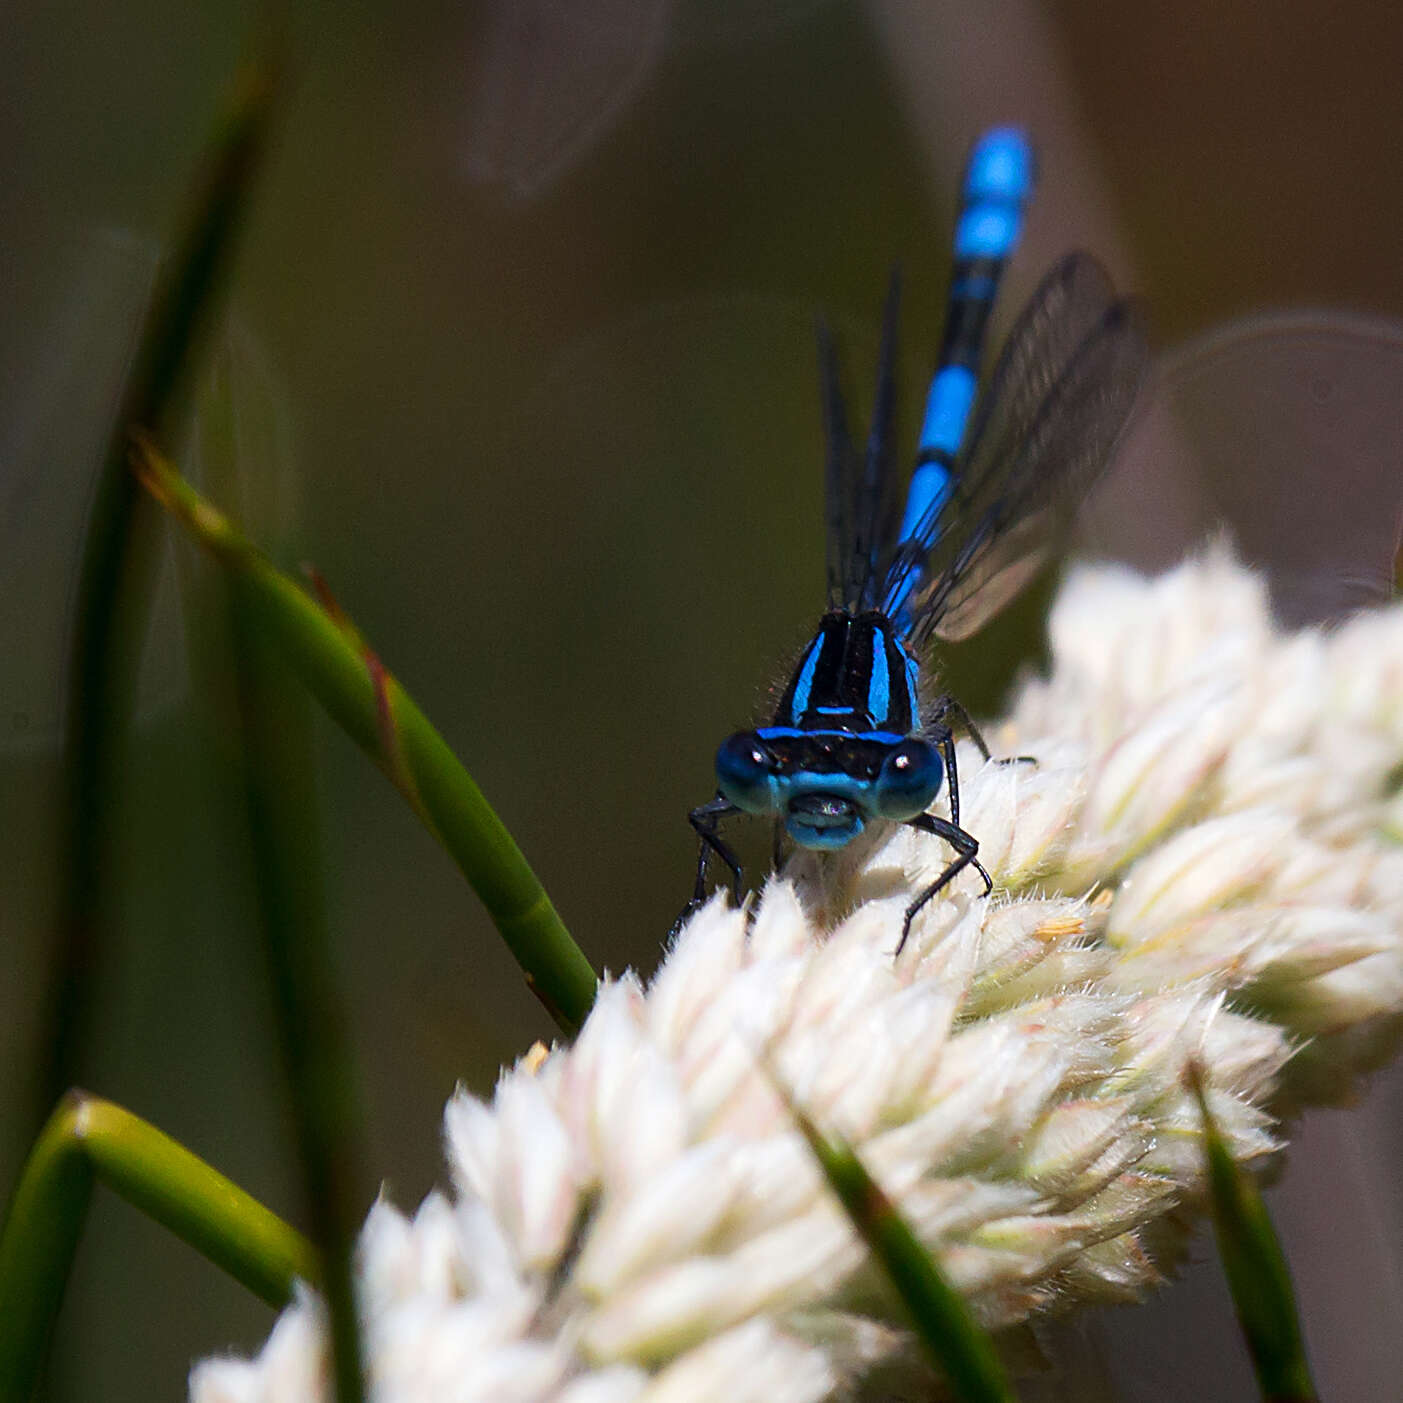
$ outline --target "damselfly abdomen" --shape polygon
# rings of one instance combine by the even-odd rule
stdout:
[[[912,472],[903,495],[895,472],[892,425],[898,288],[894,277],[887,302],[871,431],[861,455],[850,440],[831,339],[820,329],[820,361],[827,444],[828,607],[769,724],[729,736],[717,753],[718,796],[689,815],[701,841],[692,907],[704,900],[710,854],[725,862],[740,900],[742,868],[717,826],[736,812],[771,816],[802,847],[824,850],[843,848],[873,820],[903,823],[945,840],[955,856],[906,909],[901,945],[917,912],[968,866],[993,886],[977,858],[978,840],[962,827],[952,722],[964,728],[988,759],[988,749],[958,703],[942,694],[921,706],[923,673],[933,639],[967,637],[1008,601],[1051,555],[1080,502],[1105,468],[1135,398],[1148,356],[1137,319],[1092,256],[1073,252],[1051,270],[1021,314],[983,391],[978,376],[987,325],[1002,270],[1017,242],[1033,181],[1033,153],[1022,131],[991,130],[974,147],[964,177],[945,327]],[[928,811],[944,787],[949,819]]]

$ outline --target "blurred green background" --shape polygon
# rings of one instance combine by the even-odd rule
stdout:
[[[684,813],[709,795],[715,741],[751,719],[822,603],[821,458],[812,326],[823,309],[842,336],[857,404],[865,406],[881,291],[896,260],[907,288],[902,378],[912,403],[938,333],[954,182],[967,142],[989,120],[1024,120],[1039,137],[1044,188],[1005,291],[1004,321],[1052,256],[1086,243],[1144,295],[1157,336],[1169,344],[1252,308],[1306,303],[1403,316],[1401,12],[1389,5],[1047,4],[499,0],[473,5],[400,2],[297,6],[290,97],[238,259],[225,331],[206,359],[233,367],[245,433],[234,511],[288,565],[310,559],[494,800],[595,965],[649,971],[689,886],[694,846]],[[62,660],[81,525],[99,449],[155,263],[254,15],[249,4],[78,3],[11,8],[0,22],[0,660],[0,1119],[21,1126],[50,910]],[[121,892],[87,1085],[155,1121],[282,1212],[295,1202],[286,1122],[254,947],[246,853],[187,668],[202,615],[202,561],[170,559],[147,654],[119,830]],[[372,1181],[409,1209],[439,1177],[438,1116],[455,1080],[488,1094],[498,1066],[552,1031],[456,870],[364,758],[326,724],[319,739],[331,914],[365,1095]],[[1395,1090],[1373,1091],[1374,1119],[1315,1116],[1278,1195],[1326,1397],[1384,1397],[1403,1368]],[[176,1396],[193,1356],[261,1342],[271,1314],[122,1206],[98,1200],[62,1321],[60,1377],[73,1395],[113,1400]],[[1205,1367],[1231,1398],[1250,1386],[1212,1268],[1151,1310],[1092,1322],[1062,1346],[1099,1374],[1108,1398],[1206,1398]],[[1211,494],[1185,479],[1112,484],[1094,536],[1150,564],[1172,559],[1215,513]],[[952,689],[987,714],[1034,641],[1046,590],[948,660]],[[1386,558],[1332,524],[1329,545],[1349,572],[1376,580]],[[1380,429],[1374,459],[1381,500],[1399,502],[1393,440]],[[1306,485],[1262,478],[1250,497],[1311,503]],[[13,1182],[24,1137],[0,1136],[0,1187]],[[1396,521],[1360,498],[1360,531]]]

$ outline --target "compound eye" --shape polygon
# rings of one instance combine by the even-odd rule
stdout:
[[[725,740],[718,749],[715,766],[720,792],[739,808],[752,813],[768,812],[774,807],[772,799],[775,758],[754,732],[737,732]]]
[[[876,791],[877,808],[883,817],[897,821],[906,821],[925,811],[937,795],[943,779],[943,764],[935,747],[913,736],[902,742],[887,755],[877,776]]]

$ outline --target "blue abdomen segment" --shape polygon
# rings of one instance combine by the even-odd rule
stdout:
[[[931,385],[920,440],[920,456],[910,484],[900,531],[900,539],[905,540],[915,536],[924,521],[932,519],[944,504],[952,484],[950,462],[960,447],[977,390],[977,378],[974,371],[964,365],[950,365],[938,372]]]
[[[920,439],[921,449],[934,448],[953,455],[959,448],[977,390],[977,377],[974,370],[964,365],[950,365],[937,372],[930,387]]]
[[[1004,266],[1017,245],[1034,182],[1034,157],[1028,137],[1015,126],[991,129],[979,140],[969,158],[962,186],[962,203],[957,223],[945,325],[935,371],[928,394],[915,469],[909,486],[899,538],[917,558],[933,545],[941,531],[941,513],[955,490],[957,462],[973,409],[988,322]],[[908,605],[924,579],[919,568],[910,568],[884,603],[901,630],[909,625]]]
[[[986,203],[1023,206],[1031,196],[1035,177],[1035,161],[1030,141],[1023,129],[1013,126],[991,128],[976,143],[967,162],[962,192],[963,199],[972,208]]]
[[[1021,210],[1006,204],[984,203],[966,211],[957,224],[955,240],[955,255],[963,259],[997,259],[1005,257],[1015,244],[1021,228]],[[978,282],[973,281],[970,288],[977,294],[981,289]]]
[[[1019,128],[1005,127],[990,130],[977,143],[966,166],[954,244],[954,258],[942,345],[928,397],[917,462],[953,458],[960,448],[972,406],[989,311],[993,304],[1004,265],[1014,250],[1023,228],[1025,208],[1033,190],[1034,160],[1030,141]],[[929,502],[939,495],[923,486],[922,496]],[[908,509],[907,519],[920,516]]]

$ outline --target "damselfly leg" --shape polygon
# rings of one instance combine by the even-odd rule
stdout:
[[[938,878],[920,893],[908,907],[904,915],[902,933],[894,954],[899,956],[907,941],[915,916],[966,867],[973,866],[985,883],[984,896],[988,896],[992,890],[993,883],[987,871],[977,860],[978,842],[972,835],[955,824],[929,814],[923,814],[907,822],[909,826],[941,838],[956,850],[957,856],[942,872]]]
[[[714,853],[726,866],[731,873],[733,898],[738,907],[742,902],[743,870],[732,849],[719,835],[718,826],[720,819],[742,811],[719,793],[713,800],[692,810],[689,814],[689,822],[700,839],[694,894],[675,923],[674,929],[704,904],[706,897],[706,882],[710,856]]]
[[[941,838],[956,850],[957,856],[906,910],[901,937],[895,953],[899,955],[908,939],[913,918],[925,906],[967,866],[972,866],[984,880],[986,897],[992,890],[992,880],[988,872],[977,860],[978,841],[960,826],[960,796],[956,753],[952,729],[938,721],[927,725],[925,733],[942,757],[945,767],[950,821],[925,813],[907,821],[908,826]],[[987,761],[990,757],[987,748],[962,707],[951,698],[945,696],[937,707],[937,717],[956,711]]]

